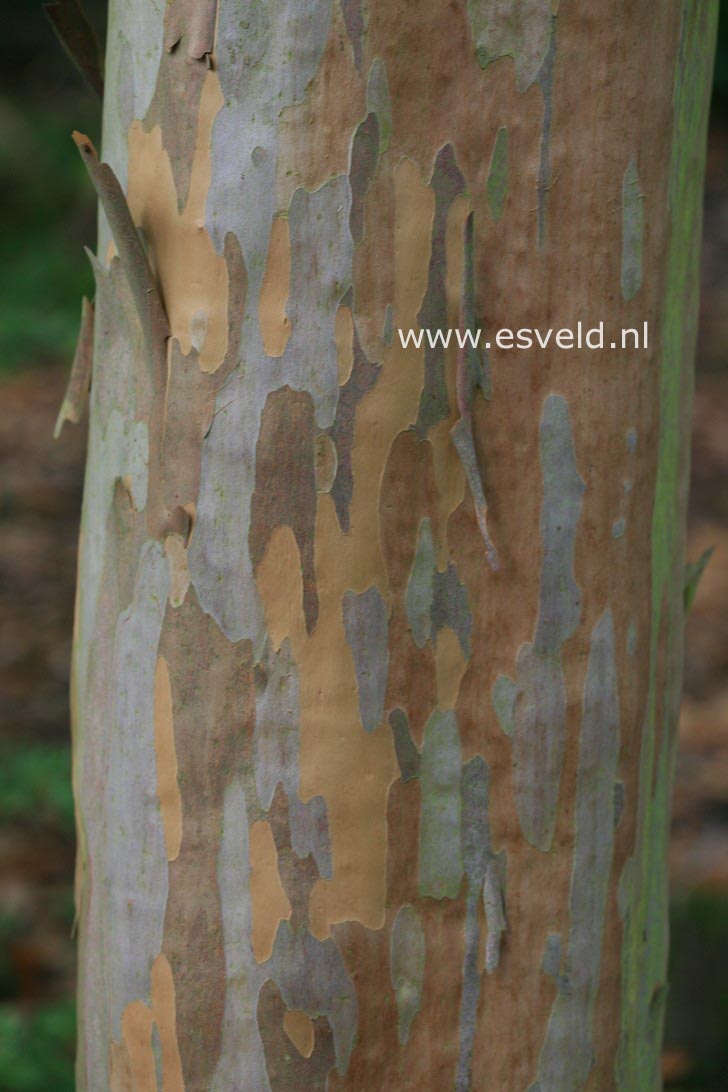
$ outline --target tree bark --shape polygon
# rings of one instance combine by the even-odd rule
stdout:
[[[713,0],[468,0],[217,0],[111,0],[105,85],[103,166],[86,138],[76,137],[101,200],[88,461],[82,526],[73,685],[80,947],[79,1092],[287,1092],[419,1089],[642,1092],[659,1088],[667,945],[666,847],[681,668],[685,508],[706,116],[718,4]],[[590,327],[604,321],[606,348],[467,351],[400,344],[399,329]],[[648,322],[649,349],[610,349],[610,334]]]

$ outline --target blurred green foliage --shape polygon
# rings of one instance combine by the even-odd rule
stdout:
[[[6,1092],[74,1092],[75,1020],[75,1004],[69,999],[24,1011],[10,1005],[0,1005],[0,1087]]]
[[[0,748],[0,825],[21,822],[25,825],[48,824],[68,836],[74,835],[74,814],[71,781],[71,763],[70,748],[66,745],[53,745],[41,744],[28,746],[5,744]]]
[[[81,295],[93,296],[93,277],[80,243],[93,244],[93,204],[83,165],[70,139],[69,118],[36,103],[24,106],[5,97],[0,103],[0,199],[9,225],[0,236],[0,296],[2,312],[0,327],[0,368],[4,370],[60,359],[68,359],[73,351],[78,327]],[[73,116],[80,128],[89,127],[94,120],[87,102],[82,100]]]
[[[74,1089],[75,1007],[72,996],[54,998],[62,986],[52,972],[41,971],[40,993],[25,997],[22,951],[42,960],[42,949],[37,949],[39,922],[36,902],[29,917],[24,903],[15,909],[5,908],[0,915],[0,1089],[4,1092],[70,1092]],[[60,852],[70,857],[74,831],[70,746],[66,744],[16,744],[6,740],[0,747],[0,829],[15,831],[21,845],[29,848],[35,858]],[[42,919],[51,924],[54,937],[70,937],[74,915],[71,872],[67,884],[48,883],[34,897],[42,900]]]
[[[75,127],[98,139],[100,128],[100,106],[66,57],[41,9],[40,0],[20,0],[3,6],[3,33],[0,37],[0,204],[4,221],[0,239],[0,372],[55,361],[67,363],[74,349],[82,294],[93,295],[93,278],[82,245],[93,246],[95,239],[95,201],[81,162],[70,137]],[[100,31],[103,26],[105,2],[93,0],[85,5]]]

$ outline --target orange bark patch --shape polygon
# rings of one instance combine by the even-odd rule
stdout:
[[[306,1013],[300,1010],[288,1010],[284,1016],[284,1028],[288,1036],[300,1054],[304,1057],[310,1057],[314,1046],[314,1032],[311,1019]]]
[[[434,213],[434,194],[423,181],[419,168],[412,160],[404,159],[395,172],[395,198],[396,212],[395,235],[395,324],[404,327],[416,327],[417,317],[427,286],[427,276],[430,253],[432,224]]]
[[[350,533],[342,534],[330,496],[319,493],[315,532],[315,558],[320,607],[316,626],[307,637],[301,613],[301,565],[295,540],[289,528],[280,526],[273,532],[256,572],[269,635],[277,646],[289,636],[301,681],[300,788],[302,800],[321,794],[326,801],[332,850],[333,878],[318,880],[311,893],[309,912],[312,934],[324,939],[333,923],[356,919],[372,930],[382,927],[385,910],[387,846],[386,808],[389,786],[400,776],[388,723],[369,733],[362,730],[354,665],[343,628],[342,602],[347,590],[359,594],[375,586],[387,603],[389,595],[380,537],[380,489],[388,454],[398,434],[412,425],[416,418],[422,384],[422,353],[414,349],[403,350],[396,339],[385,355],[376,383],[363,395],[357,410],[351,457],[353,488],[350,507]],[[405,160],[397,170],[395,182],[397,229],[395,236],[395,314],[402,325],[413,325],[426,289],[434,198],[415,164]]]
[[[163,145],[161,127],[155,126],[147,134],[141,122],[135,121],[129,132],[129,172],[128,201],[135,223],[143,229],[150,260],[158,276],[172,334],[179,342],[186,356],[194,346],[200,348],[200,369],[213,373],[224,360],[228,341],[227,305],[228,301],[228,272],[224,257],[217,254],[205,227],[205,204],[211,176],[210,149],[212,123],[223,102],[217,77],[211,70],[206,77],[201,96],[197,138],[188,198],[182,214],[178,211],[176,190],[169,157]]]
[[[111,1092],[158,1092],[156,1073],[156,1062],[152,1045],[152,1034],[155,1023],[161,1044],[162,1064],[162,1092],[184,1092],[185,1088],[176,1032],[175,994],[171,968],[165,956],[161,953],[155,960],[151,970],[151,1007],[139,999],[126,1006],[121,1019],[122,1043],[112,1042],[110,1052],[110,1067],[109,1076]]]
[[[154,1055],[152,1049],[151,1039],[154,1020],[150,1009],[141,1001],[135,1001],[126,1006],[121,1018],[122,1033],[129,1060],[129,1066],[134,1092],[158,1092]]]
[[[387,791],[398,770],[388,725],[367,734],[360,725],[358,695],[353,663],[343,628],[340,582],[346,583],[337,564],[328,586],[326,605],[312,634],[307,637],[301,609],[301,576],[296,543],[289,527],[276,528],[257,571],[257,582],[265,608],[268,633],[277,647],[289,636],[301,679],[301,742],[300,771],[302,800],[321,793],[327,804],[334,878],[317,882],[312,891],[309,911],[312,934],[322,939],[328,935],[330,922],[358,919],[371,928],[381,928],[384,912],[387,843],[385,812]],[[328,541],[340,535],[332,506],[326,503]]]
[[[176,1014],[174,982],[171,968],[165,956],[161,953],[155,961],[151,969],[152,1011],[161,1043],[163,1083],[161,1092],[184,1092],[184,1081],[176,1031]]]
[[[264,821],[253,823],[250,829],[250,852],[251,870],[250,883],[253,919],[252,932],[253,951],[257,962],[262,963],[270,957],[277,929],[280,921],[289,919],[291,915],[291,905],[284,891],[279,873],[277,853],[270,824]]]
[[[289,224],[287,216],[276,216],[272,222],[266,266],[259,299],[259,321],[261,336],[266,354],[271,357],[279,357],[283,355],[291,333],[291,325],[286,312],[286,304],[289,296],[291,264],[291,250]]]
[[[350,377],[354,361],[354,327],[352,313],[350,307],[342,304],[337,311],[335,320],[334,337],[337,349],[337,358],[339,385],[343,386]]]

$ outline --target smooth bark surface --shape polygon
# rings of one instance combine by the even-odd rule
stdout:
[[[682,656],[683,543],[705,127],[717,9],[715,0],[452,0],[218,0],[111,0],[102,164],[85,138],[76,138],[102,202],[94,311],[90,436],[81,543],[73,684],[80,938],[79,1092],[365,1092],[404,1089],[552,1092],[657,1090],[666,977],[666,842]],[[649,350],[468,352],[401,345],[398,329],[573,327],[580,321],[613,331],[650,324]]]

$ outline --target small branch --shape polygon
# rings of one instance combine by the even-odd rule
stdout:
[[[85,13],[78,0],[57,0],[57,2],[44,4],[43,9],[66,53],[90,86],[100,99],[103,97],[103,55],[94,31]]]
[[[74,131],[73,138],[83,159],[108,221],[124,272],[127,278],[143,332],[155,385],[161,383],[166,371],[166,341],[170,334],[169,324],[158,286],[120,184],[110,166],[99,162],[93,143],[84,135]]]
[[[67,388],[54,429],[54,439],[59,438],[65,420],[77,425],[82,418],[88,398],[92,375],[94,331],[94,306],[84,296],[82,303],[81,322],[70,376]]]

